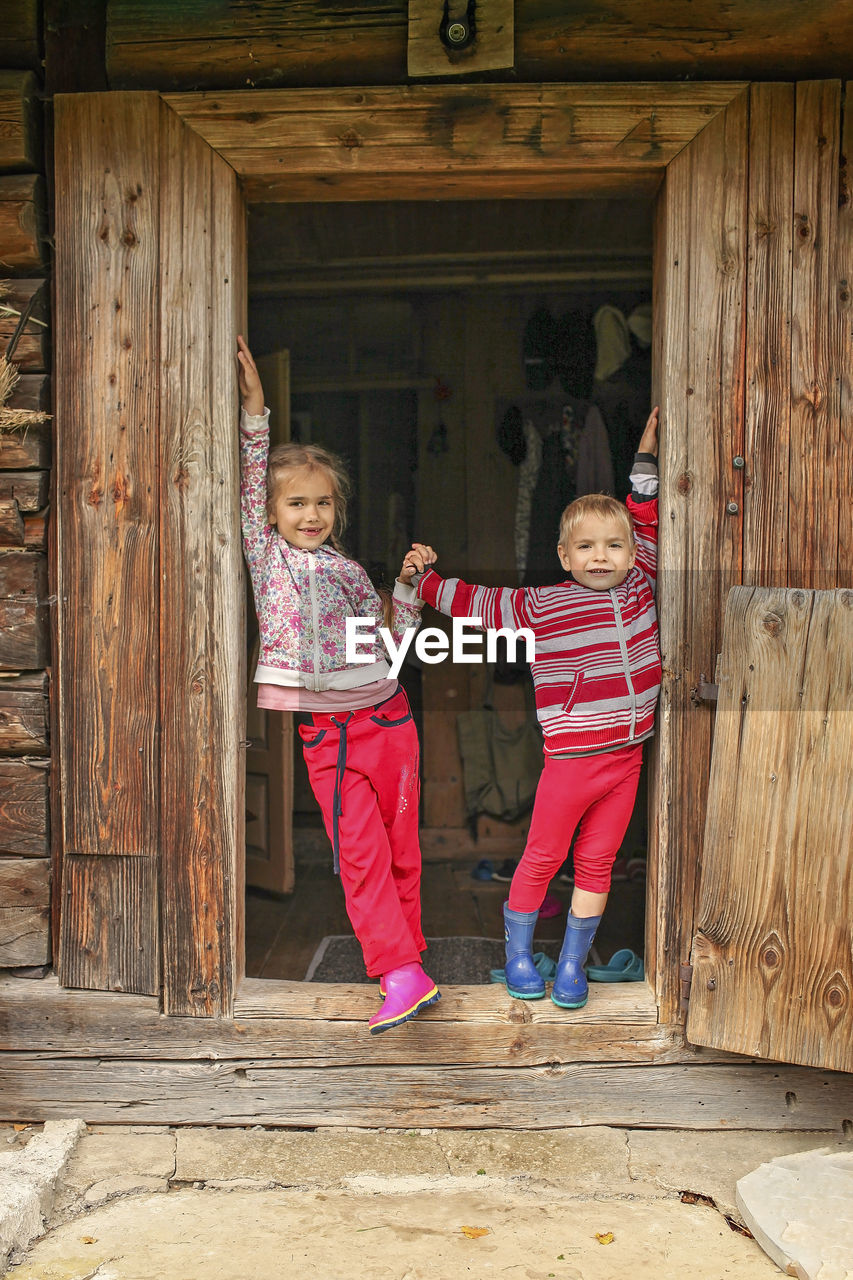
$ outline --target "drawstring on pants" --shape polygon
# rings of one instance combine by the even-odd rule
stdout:
[[[336,875],[340,875],[339,844],[339,819],[342,814],[342,787],[346,768],[347,752],[347,727],[354,714],[351,710],[344,720],[340,721],[333,716],[329,718],[339,729],[339,740],[332,814],[333,818],[333,870]]]

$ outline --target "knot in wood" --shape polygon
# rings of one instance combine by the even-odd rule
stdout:
[[[769,635],[774,636],[779,635],[783,627],[783,620],[779,614],[768,612],[762,620],[762,627]]]
[[[845,993],[837,987],[831,987],[826,994],[826,1000],[829,1005],[834,1008],[840,1008],[845,1002]]]
[[[692,488],[693,478],[690,472],[683,472],[678,478],[676,485],[677,490],[680,494],[685,495],[690,492]]]
[[[344,134],[340,135],[340,144],[350,150],[359,148],[363,145],[363,141],[354,129],[350,128]]]
[[[791,601],[794,606],[798,608],[802,607],[805,602],[805,594],[801,591],[798,590],[793,593],[791,597]]]
[[[776,950],[771,947],[765,949],[762,955],[762,960],[766,967],[773,968],[777,966],[779,962],[779,956]]]

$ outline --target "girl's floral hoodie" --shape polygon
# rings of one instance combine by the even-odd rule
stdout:
[[[241,513],[244,550],[251,576],[260,629],[260,650],[255,682],[300,687],[315,690],[354,688],[388,676],[390,668],[378,631],[373,646],[361,639],[357,648],[367,661],[358,665],[346,662],[345,621],[348,616],[375,619],[377,628],[383,624],[382,602],[362,566],[324,544],[314,552],[289,545],[267,521],[266,475],[269,446],[269,411],[254,417],[241,412]],[[419,626],[421,605],[413,589],[394,584],[392,635],[398,645],[406,628]]]

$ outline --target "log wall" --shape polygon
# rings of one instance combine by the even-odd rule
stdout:
[[[50,424],[13,429],[0,423],[0,967],[42,973],[51,956],[48,793],[49,759],[48,672],[51,660],[47,539],[51,445]],[[44,199],[45,184],[38,82],[30,70],[0,70],[0,355],[7,353],[20,378],[5,401],[6,409],[49,411],[51,338]],[[20,5],[11,23],[5,20],[0,52],[11,66],[27,66],[27,33],[36,47],[35,6]]]

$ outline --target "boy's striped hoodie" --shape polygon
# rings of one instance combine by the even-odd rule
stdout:
[[[457,579],[444,579],[430,568],[416,581],[418,596],[445,614],[481,619],[484,628],[529,628],[534,633],[536,657],[532,665],[538,719],[542,728],[546,755],[583,755],[613,750],[645,739],[653,733],[653,719],[660,686],[661,666],[654,595],[657,541],[657,498],[638,491],[638,484],[647,491],[652,487],[652,469],[656,494],[656,471],[644,455],[640,455],[631,476],[634,492],[626,501],[633,519],[637,549],[636,563],[619,586],[604,592],[585,587],[570,578],[555,586],[520,589],[475,587]]]

